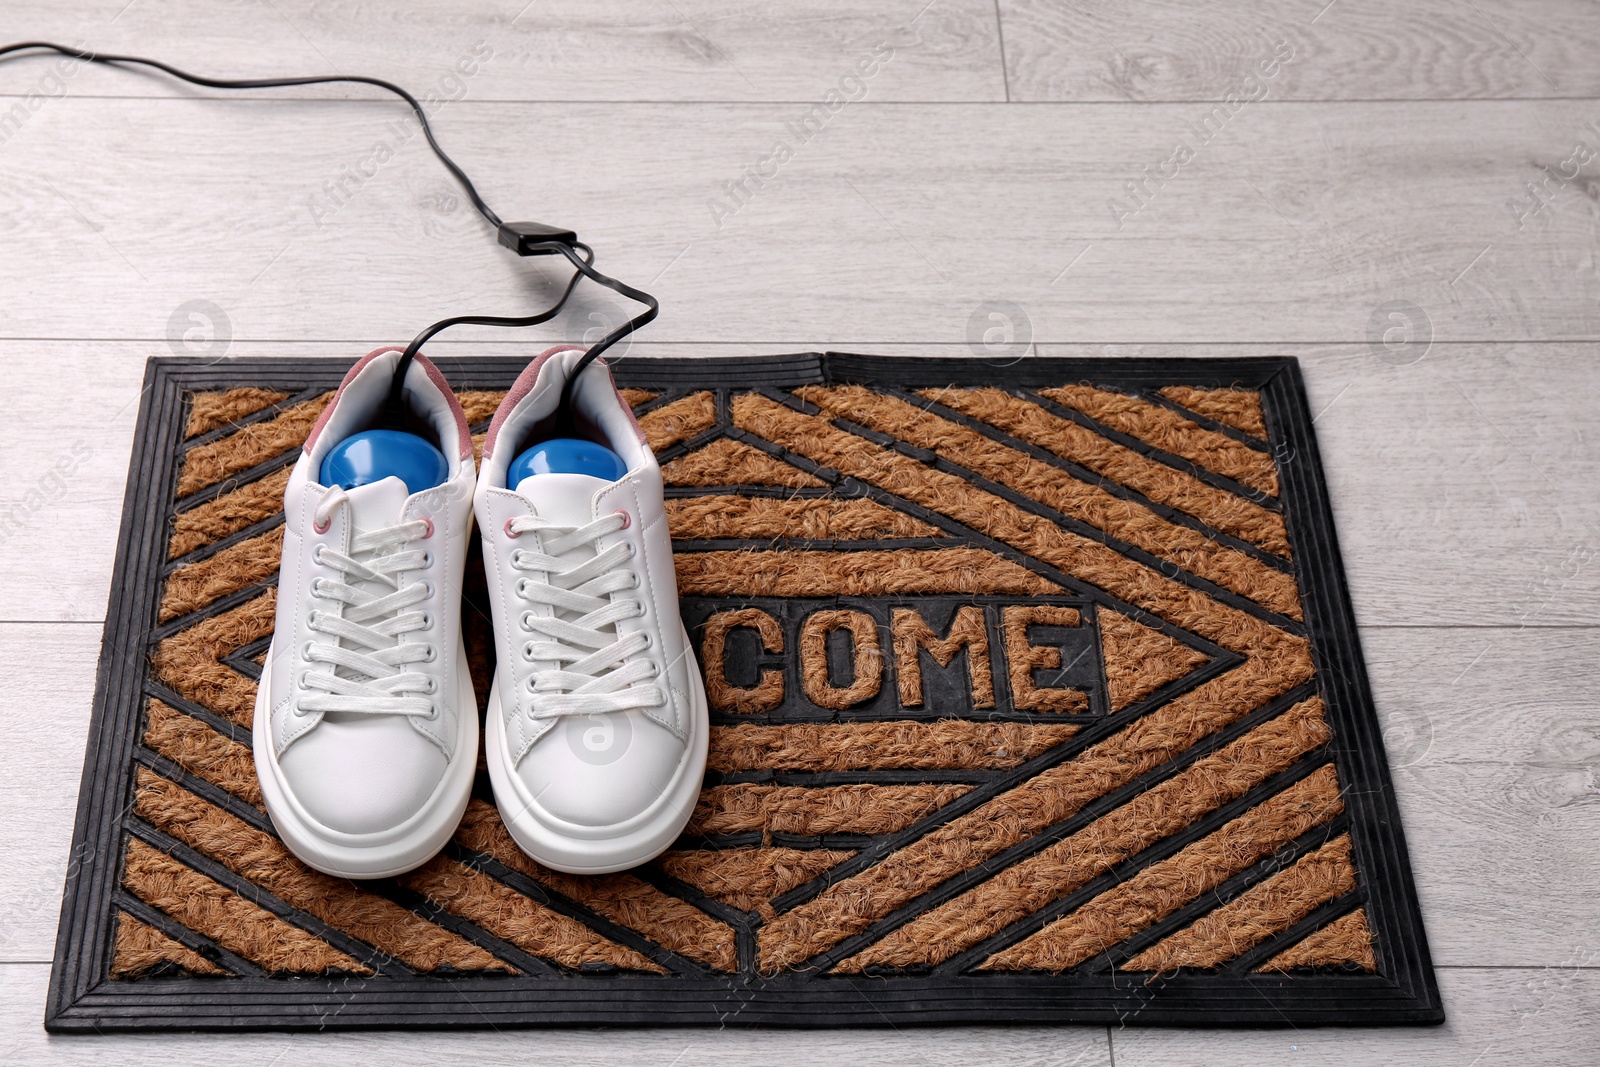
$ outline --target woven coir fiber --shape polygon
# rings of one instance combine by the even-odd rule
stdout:
[[[314,872],[283,847],[264,808],[250,748],[256,682],[272,631],[287,473],[343,368],[313,361],[237,360],[220,369],[157,365],[147,404],[108,644],[49,1025],[55,1027],[774,1023],[806,1025],[1090,1021],[1253,1024],[1436,1021],[1439,1015],[1296,372],[1288,360],[1023,362],[1014,366],[855,357],[784,357],[766,361],[621,361],[615,373],[663,472],[682,612],[709,695],[710,744],[704,789],[682,834],[662,856],[634,870],[586,877],[545,868],[516,847],[482,775],[461,825],[440,856],[398,878],[357,883]],[[522,361],[443,360],[478,443]],[[469,569],[464,636],[481,705],[494,665],[481,576]]]

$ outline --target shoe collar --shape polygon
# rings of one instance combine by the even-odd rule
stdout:
[[[397,345],[375,349],[352,366],[309,434],[303,448],[316,471],[332,445],[363,428],[376,415],[386,397],[394,368],[404,350]],[[446,458],[451,462],[450,478],[454,478],[461,463],[472,458],[473,444],[463,409],[441,372],[425,355],[417,353],[407,373],[403,391],[432,424]]]

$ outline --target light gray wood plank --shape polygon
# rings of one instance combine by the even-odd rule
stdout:
[[[1433,956],[1440,965],[1558,966],[1575,959],[1600,966],[1600,900],[1592,889],[1600,882],[1600,781],[1600,629],[1410,629],[1368,629],[1361,634]]]
[[[1363,637],[1434,958],[1445,966],[1559,966],[1576,956],[1600,963],[1600,852],[1600,805],[1595,773],[1600,760],[1600,703],[1593,695],[1600,678],[1600,630],[1520,630],[1400,629],[1366,630]],[[10,902],[0,960],[48,960],[52,950],[98,649],[98,628],[86,626],[2,624],[0,639],[5,662],[17,664],[18,681],[0,700],[0,736],[7,767],[28,769],[0,789],[0,900]]]
[[[86,346],[24,343],[0,358],[5,374],[3,452],[15,473],[0,488],[0,600],[10,618],[98,622],[104,620],[135,426],[139,411],[145,357],[158,351],[169,355],[165,345]]]
[[[0,961],[48,959],[52,954],[64,880],[72,866],[71,839],[100,646],[100,627],[89,623],[29,626],[0,625],[0,659],[7,667],[7,681],[0,691],[0,819]]]
[[[999,101],[1005,96],[993,0],[807,0],[778,6],[703,0],[642,4],[608,0],[502,0],[474,5],[432,0],[379,10],[355,1],[274,0],[272,4],[216,5],[197,0],[152,5],[115,0],[16,0],[8,5],[9,25],[35,39],[159,59],[191,72],[225,79],[357,73],[396,81],[421,98],[491,100],[819,101],[882,44],[894,49],[894,59],[866,84],[866,96],[876,100]],[[94,68],[65,80],[72,95],[143,96],[220,95],[228,91],[176,85],[164,78]],[[49,67],[0,66],[0,93],[27,93]],[[378,90],[326,85],[271,92],[286,96],[372,98]]]
[[[1401,4],[1370,0],[1267,0],[1246,6],[1176,0],[1123,0],[1110,4],[1065,4],[1049,0],[1000,0],[1011,99],[1088,101],[1222,100],[1228,93],[1285,100],[1516,98],[1585,97],[1600,93],[1600,71],[1592,60],[1600,40],[1600,12],[1581,0],[1537,0],[1533,2],[1430,0]],[[1287,65],[1262,67],[1282,41],[1292,48]]]
[[[1439,980],[1448,1019],[1442,1027],[1293,1029],[1248,1031],[1119,1028],[1112,1031],[1112,1046],[1117,1067],[1247,1067],[1301,1063],[1345,1067],[1551,1067],[1590,1062],[1600,1031],[1600,971],[1570,960],[1560,965],[1530,970],[1465,969],[1440,971]]]
[[[567,1030],[467,1029],[445,1033],[394,1032],[98,1035],[91,1037],[49,1037],[42,1029],[48,967],[0,964],[0,1060],[16,1067],[37,1064],[158,1064],[162,1067],[211,1067],[220,1061],[256,1065],[314,1063],[330,1067],[458,1063],[587,1067],[693,1064],[697,1067],[745,1067],[753,1063],[781,1062],[796,1067],[828,1067],[843,1062],[902,1067],[969,1067],[972,1063],[1042,1066],[1109,1067],[1108,1037],[1102,1027],[1042,1027],[836,1030],[659,1029]]]
[[[1592,447],[1600,425],[1595,404],[1600,345],[1436,345],[1414,365],[1394,367],[1364,346],[1039,346],[1043,355],[1156,355],[1297,354],[1303,364],[1357,619],[1363,625],[1589,625],[1600,617],[1600,461]],[[0,446],[28,475],[0,488],[0,620],[102,620],[145,357],[172,352],[166,343],[19,341],[0,343],[0,364],[13,372]],[[380,342],[286,343],[236,342],[228,355],[322,356],[352,360]],[[639,344],[630,357],[755,354],[818,346]],[[434,343],[436,353],[534,354],[569,328],[555,324],[538,341]],[[866,345],[849,347],[892,354],[970,355],[967,346]],[[62,490],[50,470],[79,443],[95,450]]]
[[[602,268],[651,288],[664,304],[648,340],[849,346],[880,342],[962,342],[986,325],[979,308],[994,299],[1022,306],[1036,342],[1365,341],[1381,306],[1402,299],[1423,308],[1437,340],[1600,339],[1600,276],[1591,268],[1597,208],[1575,188],[1561,190],[1520,228],[1513,206],[1540,160],[1558,160],[1596,115],[1590,104],[1569,102],[1250,104],[1133,214],[1127,185],[1162,163],[1205,116],[1197,105],[1107,106],[849,105],[808,142],[795,137],[796,105],[531,105],[467,103],[454,106],[441,132],[502,214],[571,224],[598,249]],[[549,295],[528,280],[555,267],[521,262],[500,249],[417,138],[365,180],[357,173],[392,134],[392,112],[372,103],[67,99],[49,101],[7,142],[0,168],[0,226],[18,253],[0,262],[0,291],[9,295],[0,336],[163,338],[173,310],[195,298],[220,304],[239,338],[291,340],[405,335],[446,314],[515,311]],[[726,190],[769,157],[779,139],[792,147],[792,159],[737,206]],[[573,320],[625,312],[623,301],[586,292]]]
[[[1357,617],[1362,624],[1513,625],[1593,624],[1600,616],[1600,512],[1600,456],[1592,445],[1600,420],[1591,401],[1600,382],[1596,364],[1564,346],[1442,345],[1408,366],[1395,366],[1368,346],[1305,354],[1308,395]]]

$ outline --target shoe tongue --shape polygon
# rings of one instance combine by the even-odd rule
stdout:
[[[394,476],[388,476],[377,481],[346,490],[355,530],[359,532],[378,530],[398,524],[410,494],[405,482]]]
[[[576,527],[586,524],[594,520],[594,498],[599,491],[616,483],[590,475],[566,473],[531,474],[517,485],[516,492],[531,503],[537,515],[560,525]]]
[[[591,475],[568,473],[532,474],[522,479],[516,487],[516,492],[531,504],[536,515],[558,525],[577,528],[594,520],[594,500],[596,493],[616,483]],[[555,556],[570,566],[580,565],[593,557],[593,545],[573,545]],[[582,615],[580,611],[554,608],[555,618],[570,621]],[[614,625],[608,623],[603,632],[615,633]]]
[[[351,517],[352,535],[374,531],[398,525],[405,505],[410,495],[406,483],[396,476],[388,476],[377,481],[345,490]],[[344,581],[375,596],[382,596],[394,591],[392,586],[379,581],[344,575]],[[334,669],[336,676],[362,679],[366,676],[341,666]],[[338,638],[334,643],[347,648],[352,646],[345,638]],[[394,550],[391,546],[377,550],[378,554]],[[371,558],[365,554],[358,554],[365,558]],[[371,650],[360,648],[364,653]]]

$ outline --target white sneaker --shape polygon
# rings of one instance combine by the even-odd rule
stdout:
[[[283,553],[274,638],[258,690],[253,727],[254,757],[268,812],[287,847],[311,867],[343,878],[377,878],[409,871],[435,855],[458,825],[471,791],[479,737],[476,704],[460,634],[459,609],[475,476],[472,443],[462,409],[438,370],[419,354],[407,372],[403,395],[422,426],[431,428],[448,473],[442,484],[414,493],[396,476],[345,489],[318,483],[323,460],[337,444],[373,426],[386,397],[400,349],[382,349],[353,367],[307,441],[286,487]]]
[[[485,446],[474,506],[483,543],[498,661],[485,727],[486,759],[498,807],[510,834],[530,857],[556,870],[584,874],[617,871],[643,863],[667,849],[688,822],[702,785],[709,731],[706,695],[679,612],[660,468],[603,361],[585,368],[572,393],[577,422],[589,439],[603,442],[627,470],[616,480],[575,473],[538,473],[507,487],[508,470],[516,457],[547,434],[570,369],[584,353],[571,348],[546,351],[519,378],[494,415]]]

